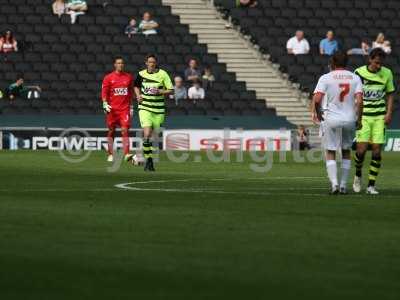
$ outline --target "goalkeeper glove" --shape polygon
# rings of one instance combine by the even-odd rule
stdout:
[[[111,107],[108,103],[107,101],[103,101],[103,109],[105,113],[109,113],[111,111]]]

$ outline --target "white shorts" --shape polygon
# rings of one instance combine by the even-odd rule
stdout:
[[[339,149],[348,150],[352,148],[353,141],[355,136],[355,121],[350,122],[341,120],[327,119],[321,123],[320,131],[322,139],[322,144],[325,150],[335,151]]]

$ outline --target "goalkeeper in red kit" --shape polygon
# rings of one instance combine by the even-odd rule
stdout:
[[[116,127],[120,127],[122,136],[124,156],[125,161],[129,161],[132,159],[133,155],[129,153],[129,130],[131,123],[131,112],[130,108],[132,103],[133,93],[133,77],[130,73],[124,72],[124,59],[118,56],[114,61],[114,71],[106,75],[103,80],[102,87],[102,105],[103,109],[106,114],[106,121],[108,129],[107,139],[108,137],[108,155],[107,162],[113,162],[113,146]]]

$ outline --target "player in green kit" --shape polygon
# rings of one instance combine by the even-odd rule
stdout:
[[[151,54],[146,56],[145,63],[147,68],[139,72],[139,73],[136,77],[134,88],[138,103],[139,117],[140,123],[143,130],[143,134],[144,138],[143,143],[143,154],[146,161],[144,169],[146,171],[155,171],[153,163],[152,150],[152,141],[153,131],[157,131],[162,125],[165,119],[165,97],[173,93],[174,89],[170,78],[166,71],[158,68],[156,55]]]
[[[356,173],[353,185],[353,190],[357,193],[361,191],[361,185],[362,167],[366,152],[370,142],[372,145],[372,157],[369,170],[369,180],[367,190],[367,194],[379,194],[375,187],[375,182],[381,166],[381,152],[382,146],[385,142],[385,131],[386,125],[389,125],[392,119],[393,107],[394,100],[393,95],[395,88],[392,71],[382,65],[386,54],[381,48],[374,48],[369,55],[369,64],[359,68],[354,72],[361,78],[363,85],[363,103],[362,128],[356,133],[357,149],[355,156]]]

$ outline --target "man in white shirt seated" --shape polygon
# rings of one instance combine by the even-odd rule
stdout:
[[[304,37],[304,32],[299,30],[298,29],[295,36],[289,39],[287,43],[287,48],[288,54],[298,55],[301,54],[308,54],[310,50],[310,46],[308,42]]]
[[[205,97],[205,93],[204,89],[200,86],[200,82],[198,80],[194,80],[196,81],[193,81],[193,86],[189,88],[188,93],[188,98],[193,100],[204,99]]]
[[[159,25],[156,21],[152,20],[152,17],[150,13],[149,12],[145,12],[143,15],[143,19],[140,23],[139,25],[139,29],[144,35],[157,34],[157,33],[156,29],[160,26]]]
[[[67,9],[67,14],[70,14],[71,18],[71,24],[75,24],[76,20],[79,15],[83,15],[87,12],[88,8],[87,4],[85,0],[68,0],[67,5],[66,4],[68,11]]]

